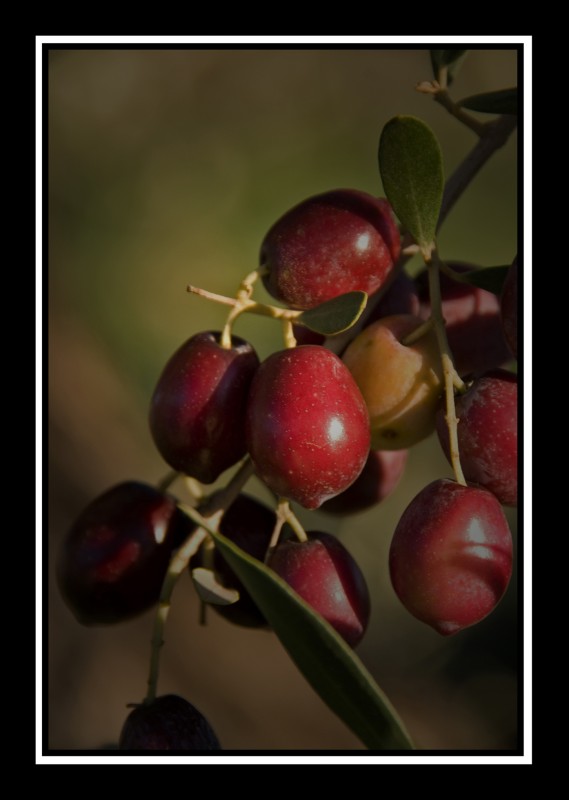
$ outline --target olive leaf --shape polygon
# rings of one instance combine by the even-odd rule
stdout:
[[[518,95],[516,87],[475,95],[466,98],[459,101],[457,105],[475,111],[494,114],[500,114],[517,115],[517,99]]]
[[[332,711],[338,715],[370,750],[408,750],[414,748],[410,738],[392,705],[358,657],[333,628],[288,586],[278,575],[259,561],[254,559],[221,534],[212,531],[212,535],[220,552],[245,586],[291,657],[306,679]]]
[[[456,281],[472,285],[500,296],[509,269],[509,265],[500,265],[472,270],[468,272],[455,273],[452,277]]]
[[[443,164],[440,146],[432,130],[420,119],[410,116],[396,116],[383,127],[379,145],[379,168],[385,192],[392,207],[404,226],[414,237],[422,250],[427,250],[433,245],[441,206],[444,184]]]
[[[197,592],[201,600],[204,602],[216,605],[229,605],[239,601],[239,593],[237,590],[228,588],[222,585],[218,580],[214,571],[200,567],[192,570],[191,575]]]
[[[368,295],[362,291],[353,291],[336,297],[302,313],[295,319],[295,323],[327,336],[339,334],[353,326],[360,316],[366,305]]]
[[[443,67],[447,66],[447,84],[451,85],[455,75],[458,70],[467,51],[458,49],[432,49],[430,51],[431,63],[434,77],[438,80],[440,75],[440,71]]]

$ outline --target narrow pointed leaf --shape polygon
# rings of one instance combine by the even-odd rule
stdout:
[[[517,115],[517,88],[509,88],[507,89],[471,96],[459,101],[457,105],[475,111],[493,114],[500,114]]]
[[[300,324],[314,331],[327,336],[338,334],[352,327],[358,319],[367,304],[367,294],[362,291],[353,291],[336,297],[302,313],[295,320],[295,324]]]
[[[439,144],[432,130],[420,119],[409,116],[399,116],[390,120],[382,130],[379,147],[379,168],[385,192],[392,207],[404,226],[414,237],[422,249],[428,248],[434,241],[442,199],[444,180],[442,156]]]
[[[203,568],[197,568],[192,570],[192,578],[197,592],[201,600],[207,603],[218,605],[229,605],[239,601],[239,591],[225,587],[217,580],[215,573],[211,570]]]
[[[441,67],[447,67],[447,84],[451,85],[455,75],[462,62],[464,56],[468,50],[452,49],[444,50],[430,50],[431,61],[434,77],[438,80]]]
[[[453,278],[459,282],[470,284],[493,293],[497,295],[501,294],[504,282],[509,269],[509,265],[501,265],[473,270],[469,272],[457,273]]]
[[[311,609],[288,585],[262,563],[252,558],[219,533],[212,534],[217,547],[250,593],[299,669],[321,698],[360,739],[371,750],[408,750],[414,747],[390,702],[354,652],[325,620]]]

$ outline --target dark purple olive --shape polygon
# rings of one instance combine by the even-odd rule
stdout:
[[[225,513],[220,524],[220,532],[252,557],[263,563],[276,522],[276,513],[254,498],[241,493]],[[238,602],[227,605],[211,605],[218,613],[233,623],[247,627],[264,627],[269,624],[238,577],[216,548],[213,557],[213,567],[225,587],[238,590],[240,596]],[[190,569],[200,566],[204,566],[203,547],[190,563]]]
[[[64,540],[59,557],[57,572],[59,586],[64,599],[79,621],[86,625],[107,624],[120,622],[144,612],[158,601],[162,584],[174,549],[178,548],[192,530],[193,524],[177,507],[175,499],[151,486],[136,482],[125,482],[114,487],[98,497],[81,513]]]
[[[238,462],[246,453],[245,430],[246,405],[250,384],[259,364],[258,357],[250,344],[234,336],[231,349],[223,348],[220,343],[221,334],[214,332],[202,332],[192,337],[179,348],[166,365],[153,394],[150,411],[150,428],[155,444],[165,461],[173,468],[208,484],[216,480],[221,473]]]
[[[152,703],[139,705],[131,711],[122,728],[119,743],[119,750],[140,751],[217,751],[221,750],[218,738],[206,718],[190,703],[177,695],[165,695],[156,698]]]

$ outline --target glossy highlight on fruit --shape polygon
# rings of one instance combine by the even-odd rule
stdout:
[[[165,461],[173,468],[206,483],[214,482],[221,473],[239,461],[246,453],[244,426],[245,411],[250,384],[259,364],[258,357],[250,344],[233,336],[231,350],[220,346],[220,334],[216,332],[202,332],[193,336],[178,349],[165,366],[152,397],[150,412],[150,428],[155,444]]]
[[[85,625],[108,624],[120,622],[144,612],[158,601],[162,584],[173,550],[180,546],[193,529],[193,523],[178,509],[174,498],[147,484],[132,481],[119,484],[93,500],[79,516],[64,540],[59,556],[57,571],[58,582],[63,598],[78,620]]]
[[[369,421],[365,404],[353,379],[341,360],[329,350],[316,345],[305,345],[272,354],[260,367],[252,384],[247,411],[247,443],[256,473],[278,495],[293,500],[310,509],[318,508],[323,502],[344,490],[358,477],[364,466],[370,447]]]
[[[378,320],[366,328],[353,340],[344,353],[342,359],[353,376],[363,396],[369,413],[372,438],[372,450],[394,450],[405,449],[422,440],[434,430],[438,401],[443,389],[442,370],[435,332],[431,329],[410,345],[403,344],[404,340],[422,324],[422,320],[412,315],[396,315]]]
[[[207,719],[191,703],[176,695],[164,695],[157,697],[152,703],[139,705],[132,710],[124,723],[119,740],[119,749],[131,751],[177,751],[181,752],[208,751],[221,751],[218,739]]]
[[[517,376],[504,370],[492,370],[477,378],[465,393],[455,398],[456,413],[459,420],[457,431],[461,466],[467,480],[481,485],[493,493],[501,503],[510,506],[517,506],[518,483],[517,412],[518,393],[517,388]],[[444,409],[437,413],[437,430],[442,447],[450,464],[450,452],[448,430],[444,417]]]
[[[482,487],[464,486],[448,479],[439,479],[426,486],[412,501],[403,514],[394,533],[389,556],[389,566],[392,584],[397,595],[408,611],[443,635],[451,635],[482,620],[494,609],[506,590],[512,573],[512,537],[504,514],[496,497]]]
[[[371,295],[383,285],[400,255],[400,236],[387,200],[353,189],[338,189],[309,198],[287,212],[274,224],[265,237],[261,247],[260,264],[268,271],[263,280],[267,289],[272,296],[294,308],[307,309],[314,307],[341,294],[356,290],[364,291]]]
[[[308,541],[302,542],[291,539],[280,543],[267,564],[302,597],[315,610],[330,623],[352,648],[362,639],[368,624],[370,613],[370,601],[368,589],[363,575],[358,565],[344,545],[332,535],[321,532],[308,532]]]

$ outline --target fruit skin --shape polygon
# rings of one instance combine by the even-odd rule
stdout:
[[[441,271],[440,278],[443,316],[454,365],[459,375],[463,376],[499,367],[510,360],[510,354],[504,337],[500,315],[500,303],[497,295],[483,289],[453,280]],[[415,278],[420,301],[420,314],[425,320],[429,317],[431,309],[430,305],[427,272],[422,272]],[[450,261],[449,266],[456,271],[464,273],[477,268],[473,265]]]
[[[359,512],[368,509],[381,502],[395,490],[403,474],[408,455],[408,450],[382,451],[371,450],[361,474],[348,489],[323,504],[320,510],[336,515],[345,515]]]
[[[193,529],[193,524],[177,507],[175,499],[149,485],[132,481],[119,484],[93,500],[79,516],[64,540],[57,563],[57,579],[62,596],[80,623],[87,625],[109,624],[124,621],[145,611],[157,602],[173,550],[180,546]]]
[[[294,308],[309,309],[346,292],[360,290],[372,294],[382,286],[400,255],[400,236],[387,200],[353,189],[338,189],[309,198],[288,211],[270,229],[263,240],[259,263],[269,271],[262,279],[271,296]]]
[[[119,738],[119,749],[133,751],[217,751],[221,750],[218,738],[206,718],[189,702],[177,695],[165,695],[157,697],[152,703],[139,705],[131,711],[124,724]]]
[[[494,495],[481,487],[463,486],[451,480],[441,479],[428,484],[412,501],[399,520],[390,548],[389,567],[393,588],[408,611],[443,635],[451,635],[482,620],[494,609],[506,590],[512,573],[512,538],[503,510]]]
[[[432,329],[408,346],[401,344],[424,321],[412,315],[397,315],[381,319],[364,329],[347,348],[342,357],[344,362],[352,374],[364,398],[370,417],[373,450],[392,450],[405,449],[422,440],[434,430],[438,400],[443,390],[442,370],[435,333]]]
[[[311,330],[301,325],[293,324],[293,334],[298,345],[312,344],[313,345],[323,345],[327,337],[317,332]]]
[[[343,491],[358,477],[364,466],[370,447],[369,421],[364,401],[350,374],[340,359],[330,351],[317,345],[305,345],[272,354],[260,367],[251,386],[246,425],[248,447],[257,475],[278,495],[294,500],[309,509],[317,508],[328,499]]]
[[[165,460],[171,467],[207,484],[216,480],[220,474],[240,460],[246,453],[244,421],[248,392],[253,377],[259,365],[259,360],[251,345],[238,337],[232,337],[232,349],[225,349],[219,344],[221,333],[208,331],[194,335],[177,350],[165,366],[152,397],[150,411],[150,428],[155,444]]]
[[[501,317],[503,326],[504,336],[513,355],[517,358],[517,316],[518,294],[518,279],[517,256],[508,271],[502,292],[500,304],[501,306]]]
[[[385,317],[403,314],[409,314],[418,316],[420,311],[420,303],[416,288],[415,283],[404,271],[400,271],[373,309],[368,320],[369,324],[377,320]]]
[[[276,513],[255,499],[245,494],[240,494],[224,514],[220,526],[220,532],[251,556],[263,563],[276,521]],[[213,568],[225,586],[239,591],[240,596],[238,602],[224,606],[211,604],[219,614],[235,624],[247,627],[266,627],[268,622],[238,577],[216,548],[213,555]],[[205,565],[202,548],[197,556],[191,560],[190,569]]]
[[[370,613],[370,601],[368,589],[361,570],[347,549],[333,535],[315,531],[307,533],[308,541],[302,542],[291,539],[280,543],[267,564],[313,608],[328,621],[352,648],[362,639],[368,624]]]
[[[455,398],[455,407],[459,423],[457,429],[460,460],[466,480],[479,484],[493,493],[501,503],[510,506],[517,506],[517,471],[518,463],[517,440],[517,376],[504,370],[492,370],[476,379],[466,393]],[[436,424],[440,442],[450,464],[449,436],[443,409],[438,411]]]

